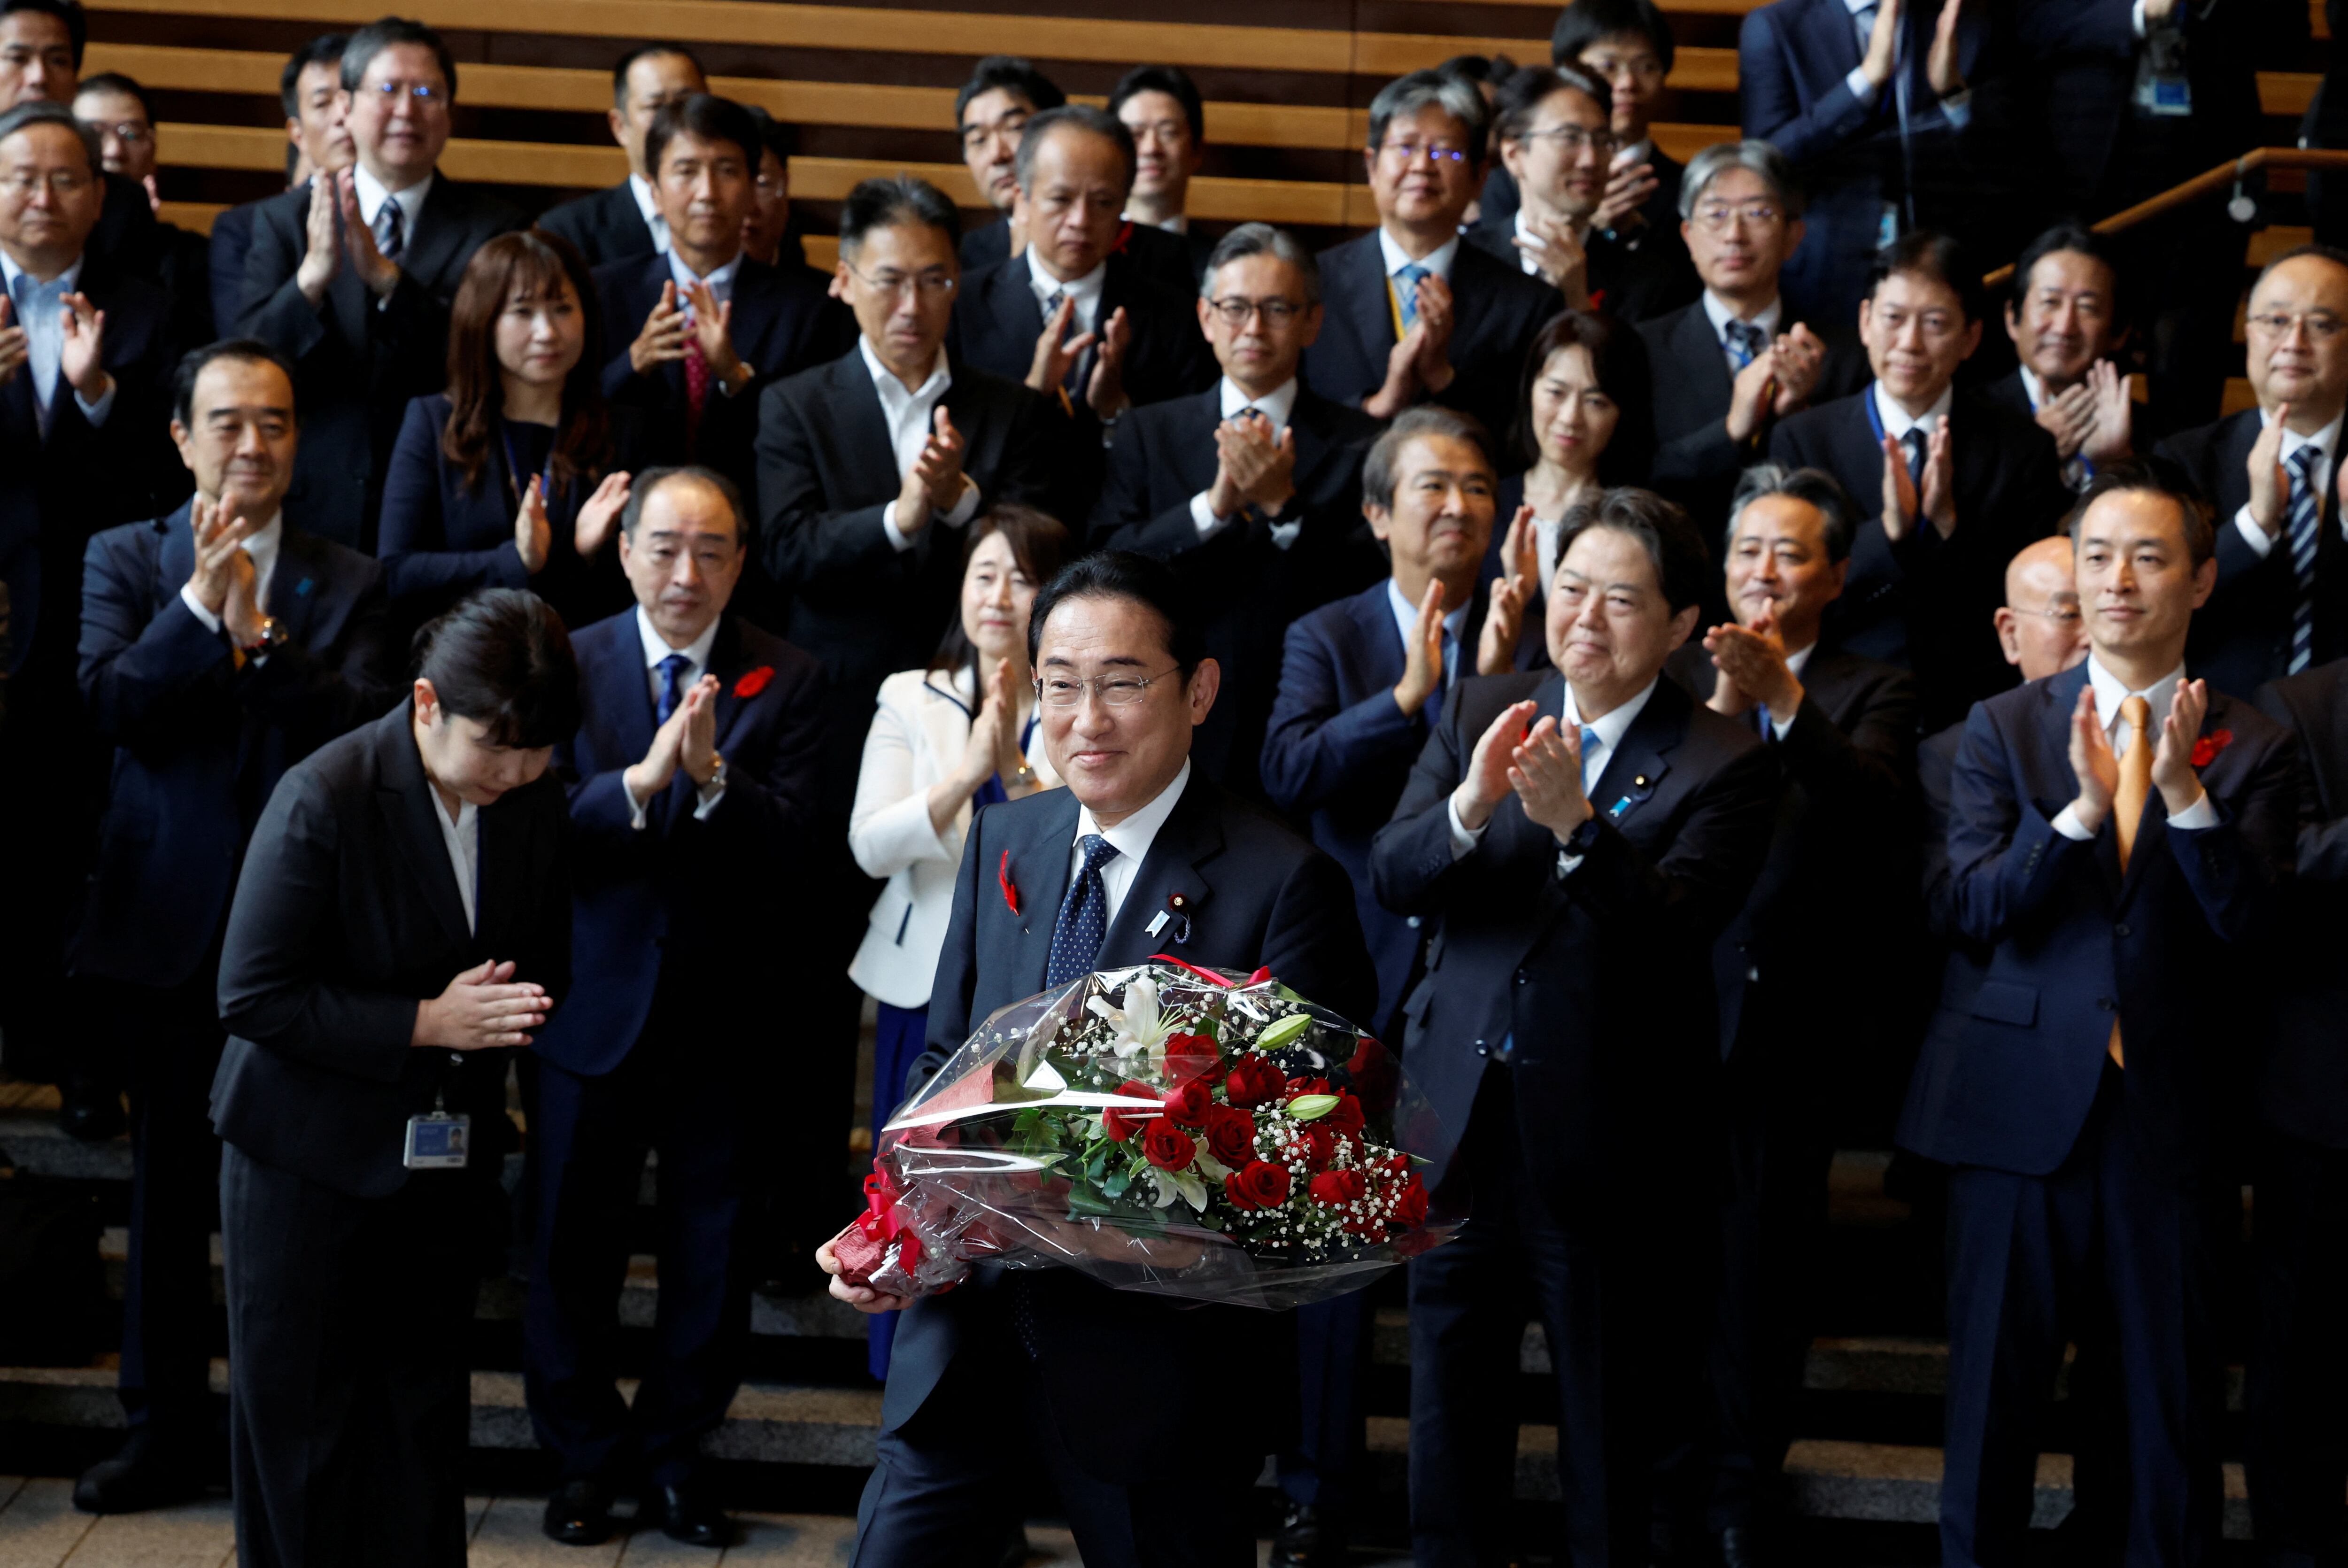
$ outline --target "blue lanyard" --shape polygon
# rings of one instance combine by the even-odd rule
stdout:
[[[1862,394],[1865,409],[1879,449],[1887,433],[1877,403],[1879,383],[1870,383]]]
[[[520,467],[509,428],[500,420],[499,433],[508,466],[508,482],[517,510],[522,504],[524,490],[520,476]],[[541,478],[541,497],[551,517],[556,503],[553,472],[555,450],[561,438],[559,426],[550,440],[548,455]]]

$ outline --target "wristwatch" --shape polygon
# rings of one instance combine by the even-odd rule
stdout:
[[[705,799],[713,797],[725,789],[726,776],[726,765],[722,754],[712,753],[712,771],[708,782],[700,787],[699,793]]]
[[[254,642],[241,645],[241,651],[250,657],[262,656],[283,645],[290,638],[282,620],[273,616],[264,616],[262,621],[258,638]]]

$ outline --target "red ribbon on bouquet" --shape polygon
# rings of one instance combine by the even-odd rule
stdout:
[[[1163,963],[1180,969],[1223,988],[1231,988],[1262,983],[1272,977],[1269,967],[1261,967],[1243,981],[1234,981],[1218,973],[1195,965],[1164,954],[1152,954],[1151,962]]]
[[[918,1267],[924,1253],[920,1233],[903,1225],[896,1216],[895,1206],[901,1195],[886,1171],[876,1167],[874,1171],[864,1179],[863,1188],[868,1199],[868,1211],[858,1216],[853,1224],[870,1242],[877,1245],[901,1240],[901,1264],[909,1274]]]

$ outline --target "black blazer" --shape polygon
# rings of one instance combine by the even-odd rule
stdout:
[[[1180,234],[1128,221],[1113,250],[1130,254],[1144,273],[1179,298],[1195,295],[1214,242],[1195,232]],[[1009,260],[1010,221],[1007,215],[962,235],[959,247],[960,263],[965,275]]]
[[[1723,1058],[1735,1060],[1738,1051],[1797,1046],[1803,1060],[1785,1065],[1812,1070],[1859,1056],[1850,1038],[1873,1022],[1899,910],[1914,905],[1913,882],[1903,858],[1887,851],[1909,832],[1908,798],[1915,741],[1916,685],[1909,672],[1851,654],[1821,649],[1811,655],[1799,675],[1806,695],[1783,737],[1764,737],[1784,776],[1767,854],[1751,893],[1713,948]],[[1666,672],[1703,705],[1714,691],[1717,669],[1700,642],[1691,641],[1672,655]],[[1838,977],[1832,985],[1818,986],[1821,962],[1832,963]],[[1762,1003],[1747,1029],[1747,998],[1757,995]]]
[[[1262,810],[1231,797],[1195,771],[1133,880],[1098,952],[1102,969],[1137,964],[1161,951],[1227,975],[1265,968],[1302,995],[1354,1020],[1367,1019],[1376,990],[1344,874],[1334,863]],[[981,810],[968,832],[928,1016],[928,1048],[908,1076],[908,1091],[925,1084],[974,1026],[997,1009],[1044,989],[1053,928],[1066,889],[1079,802],[1062,788]],[[1186,1307],[1160,1297],[1107,1288],[1070,1271],[1048,1270],[1026,1277],[1039,1348],[1035,1370],[1071,1439],[1095,1423],[1100,1383],[1142,1343],[1173,1365],[1254,1366],[1273,1376],[1289,1329],[1273,1315],[1228,1306]],[[1001,1274],[985,1268],[969,1285],[917,1302],[900,1322],[883,1406],[883,1427],[894,1431],[912,1418],[942,1379]],[[1204,1431],[1200,1418],[1176,1412],[1125,1444],[1070,1443],[1089,1470],[1128,1484],[1147,1484],[1163,1456]],[[1146,928],[1177,892],[1190,907],[1191,935],[1187,944]],[[1004,880],[1018,892],[1015,914],[999,887]]]
[[[545,498],[551,535],[548,564],[534,577],[525,570],[513,540],[519,494],[532,475],[513,476],[495,420],[479,487],[470,486],[440,446],[451,413],[448,397],[438,392],[412,400],[389,461],[378,532],[387,594],[411,623],[428,618],[475,588],[530,588],[554,607],[570,628],[582,627],[634,603],[631,589],[618,567],[616,542],[592,561],[581,561],[572,542],[579,508],[608,472],[633,472],[644,466],[644,421],[640,409],[623,406],[611,408],[612,456],[598,470],[558,486]]]
[[[1475,414],[1501,441],[1514,417],[1526,353],[1540,325],[1563,308],[1557,290],[1464,242],[1455,255],[1450,276],[1455,313],[1449,353],[1455,380],[1436,401]],[[1304,378],[1325,397],[1357,407],[1385,383],[1388,357],[1396,342],[1394,308],[1376,230],[1320,253],[1325,319],[1317,341],[1304,352]]]
[[[2343,1043],[2343,1018],[2348,1018],[2348,975],[2339,962],[2348,933],[2348,663],[2335,660],[2271,684],[2257,693],[2257,707],[2297,736],[2302,748],[2295,881],[2288,889],[2268,975],[2274,1016],[2257,1078],[2257,1103],[2267,1121],[2291,1136],[2334,1149],[2348,1148],[2348,1043]]]
[[[1453,859],[1447,805],[1480,736],[1509,704],[1530,697],[1542,716],[1562,716],[1566,682],[1553,670],[1472,678],[1456,686],[1371,856],[1378,901],[1432,923],[1425,976],[1406,1001],[1406,1079],[1428,1098],[1431,1130],[1409,1141],[1434,1188],[1448,1174],[1490,1057],[1513,1038],[1515,1088],[1527,1155],[1550,1204],[1570,1208],[1687,1195],[1634,1152],[1710,1115],[1719,1060],[1710,959],[1714,942],[1746,901],[1768,848],[1778,779],[1775,759],[1751,729],[1713,713],[1663,677],[1612,752],[1592,791],[1602,826],[1580,866],[1560,877],[1556,837],[1530,822],[1514,795],[1502,801],[1470,854]],[[1679,1177],[1706,1183],[1718,1172],[1690,1161]]]
[[[166,517],[108,530],[89,542],[85,572],[78,681],[97,736],[114,748],[111,792],[71,965],[77,975],[165,989],[187,981],[221,931],[244,842],[282,774],[304,756],[387,707],[400,665],[387,634],[380,570],[375,561],[284,524],[266,607],[284,626],[289,639],[263,659],[235,664],[227,637],[202,625],[180,597],[195,566],[189,506]]]
[[[1842,482],[1865,517],[1853,545],[1845,591],[1828,612],[1825,644],[1910,668],[1918,675],[1923,729],[1938,729],[1962,717],[1972,703],[2012,686],[2013,676],[1994,636],[1993,614],[2003,604],[2004,569],[2017,550],[2054,531],[2069,504],[2051,437],[2033,421],[1958,393],[1950,413],[1958,523],[1947,540],[1921,520],[1896,547],[1884,536],[1879,515],[1884,458],[1870,418],[1872,388],[1788,416],[1773,432],[1768,451],[1774,461],[1824,469]]]
[[[564,238],[580,251],[591,268],[648,255],[655,253],[655,242],[637,203],[629,181],[624,180],[615,185],[557,205],[540,216],[536,227]]]
[[[212,317],[217,330],[234,330],[239,321],[243,294],[245,268],[260,201],[236,205],[216,215],[209,237],[209,287]]]
[[[2263,427],[2255,407],[2167,438],[2157,450],[2184,466],[2214,503],[2219,579],[2209,599],[2193,618],[2188,664],[2214,686],[2243,698],[2287,674],[2298,586],[2285,534],[2261,557],[2245,542],[2235,520],[2249,496],[2248,457]],[[2312,662],[2322,664],[2348,652],[2348,542],[2342,537],[2335,493],[2324,495],[2318,534]]]
[[[732,289],[730,333],[736,352],[756,374],[747,387],[730,397],[711,386],[695,441],[687,440],[688,399],[683,362],[669,362],[643,376],[633,369],[628,348],[675,274],[666,255],[646,255],[607,263],[594,272],[602,310],[608,359],[602,384],[611,402],[640,411],[646,460],[668,463],[696,461],[717,469],[750,494],[755,474],[752,452],[762,388],[833,357],[854,342],[855,326],[844,305],[829,297],[827,276],[799,263],[771,267],[744,255]]]
[[[569,981],[570,914],[563,789],[551,772],[479,810],[478,930],[470,933],[436,813],[440,810],[412,737],[413,704],[404,702],[379,719],[325,746],[284,775],[254,831],[232,908],[221,962],[219,1002],[229,1037],[211,1097],[214,1130],[252,1159],[357,1198],[385,1197],[405,1184],[404,1125],[443,1094],[448,1110],[472,1115],[477,1163],[487,1124],[504,1115],[507,1050],[455,1053],[410,1045],[418,1002],[438,995],[456,975],[490,959],[515,962],[517,977],[546,986],[559,1007]]]
[[[1296,441],[1295,496],[1290,507],[1302,530],[1285,551],[1274,543],[1270,524],[1236,519],[1202,540],[1190,515],[1190,499],[1211,486],[1219,465],[1213,434],[1220,421],[1220,381],[1202,393],[1137,409],[1120,423],[1110,451],[1107,483],[1091,518],[1089,540],[1097,548],[1129,549],[1174,562],[1210,606],[1207,651],[1222,665],[1222,694],[1193,738],[1193,759],[1218,781],[1248,795],[1258,794],[1257,762],[1278,682],[1282,634],[1295,617],[1366,584],[1371,556],[1352,547],[1364,526],[1360,493],[1362,462],[1379,426],[1357,409],[1330,402],[1301,386],[1290,417]]]
[[[289,505],[320,535],[372,553],[384,472],[408,401],[445,385],[449,304],[475,251],[496,235],[526,226],[524,214],[482,187],[436,175],[400,264],[402,276],[388,299],[378,303],[347,264],[338,269],[319,308],[310,307],[295,279],[307,248],[308,184],[256,204],[235,331],[267,341],[294,361],[303,429]]]
[[[1660,191],[1641,208],[1638,219],[1617,230],[1593,232],[1587,239],[1587,281],[1593,306],[1628,323],[1642,323],[1695,301],[1704,286],[1678,230],[1679,218],[1674,210],[1660,228],[1646,217],[1661,195]],[[1464,234],[1468,242],[1509,267],[1522,273],[1521,253],[1514,246],[1516,207],[1501,215],[1484,211]],[[1675,193],[1682,166],[1657,153],[1658,173],[1668,163],[1671,187]]]

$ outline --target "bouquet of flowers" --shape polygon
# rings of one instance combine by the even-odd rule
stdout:
[[[1337,1295],[1447,1237],[1457,1219],[1435,1215],[1413,1160],[1392,1145],[1400,1074],[1381,1043],[1260,972],[1240,983],[1162,957],[1131,968],[1090,975],[996,1012],[880,1132],[868,1211],[833,1243],[850,1283],[908,1297],[951,1288],[978,1261],[1019,1267],[1073,1266],[1118,1288],[1280,1309]]]

